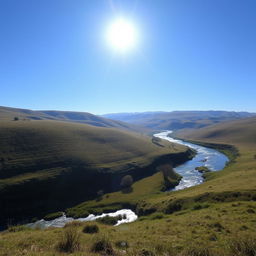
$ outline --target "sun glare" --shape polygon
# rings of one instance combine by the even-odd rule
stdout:
[[[119,52],[124,53],[132,49],[136,46],[138,38],[138,36],[136,28],[134,24],[128,20],[127,20],[123,18],[119,18],[115,20],[108,27],[106,35],[108,44],[115,50]]]

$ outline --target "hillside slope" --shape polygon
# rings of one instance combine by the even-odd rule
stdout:
[[[113,208],[124,203],[133,203],[138,214],[143,215],[135,222],[118,226],[111,226],[96,222],[92,224],[99,227],[99,234],[86,234],[82,231],[87,227],[88,223],[75,222],[62,229],[30,230],[26,227],[21,226],[15,227],[10,227],[8,231],[0,233],[1,243],[0,248],[4,255],[19,255],[23,253],[30,255],[40,254],[44,256],[53,255],[63,255],[63,252],[59,252],[57,245],[63,244],[63,237],[67,237],[71,229],[78,239],[80,248],[69,255],[99,255],[98,252],[92,251],[96,244],[103,244],[106,240],[109,247],[114,250],[114,255],[151,255],[164,256],[169,255],[180,256],[203,255],[242,256],[255,255],[256,224],[255,220],[256,204],[256,168],[255,119],[248,119],[237,122],[232,122],[188,132],[183,137],[187,139],[191,139],[214,143],[231,143],[239,149],[240,155],[236,160],[222,171],[207,174],[207,180],[203,184],[180,191],[160,192],[161,175],[158,173],[136,182],[133,186],[133,191],[129,194],[124,194],[120,192],[105,194],[99,203],[95,200],[88,201],[70,210],[80,216],[89,209],[98,212]],[[120,243],[127,245],[121,248]]]
[[[142,132],[149,132],[145,128],[139,127],[135,125],[129,124],[119,121],[112,120],[85,112],[63,111],[48,111],[50,110],[35,111],[27,109],[23,109],[6,107],[0,107],[0,121],[10,121],[15,119],[26,120],[54,120],[59,121],[74,122],[87,124],[99,127],[103,127],[116,128],[127,130]]]
[[[243,119],[216,125],[209,126],[202,129],[182,131],[176,133],[178,137],[193,139],[193,140],[208,141],[220,143],[234,144],[240,146],[248,146],[255,147],[256,143],[256,117],[251,118]]]
[[[127,113],[107,114],[102,116],[115,120],[119,120],[125,122],[142,126],[152,129],[159,130],[175,130],[187,128],[200,128],[208,126],[214,124],[244,118],[251,117],[256,115],[255,113],[241,112],[215,111],[174,111],[172,112],[155,112],[133,113]]]
[[[149,137],[140,134],[109,128],[98,127],[82,124],[57,121],[23,121],[1,121],[0,132],[0,194],[1,222],[5,221],[7,217],[11,219],[19,216],[19,218],[41,215],[49,211],[54,211],[94,197],[99,190],[106,192],[114,191],[120,189],[120,182],[122,177],[127,174],[131,174],[136,181],[155,172],[158,164],[170,160],[175,162],[184,161],[188,156],[187,148],[167,143],[156,143]]]

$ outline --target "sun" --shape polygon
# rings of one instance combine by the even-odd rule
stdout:
[[[134,49],[137,44],[138,38],[138,33],[135,25],[130,21],[126,19],[121,17],[116,19],[111,23],[109,25],[106,32],[106,38],[108,43],[111,48],[118,52],[123,53],[124,53],[133,49]]]

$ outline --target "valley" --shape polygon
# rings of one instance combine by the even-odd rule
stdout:
[[[61,165],[68,174],[71,168],[77,168],[74,159],[79,162],[80,169],[82,165],[91,165],[93,172],[105,169],[105,175],[109,172],[113,175],[128,173],[134,175],[134,182],[131,190],[127,193],[118,188],[105,189],[104,193],[99,197],[95,194],[83,201],[84,195],[76,202],[77,196],[82,192],[76,193],[74,188],[78,186],[82,172],[77,170],[78,179],[73,181],[74,187],[60,187],[63,201],[66,190],[75,196],[70,204],[64,200],[62,206],[56,207],[59,194],[54,195],[54,207],[50,203],[48,209],[41,215],[34,212],[34,216],[42,217],[46,214],[64,210],[68,217],[79,218],[85,218],[90,214],[98,215],[123,209],[131,209],[139,216],[137,221],[113,227],[96,221],[91,222],[99,227],[100,233],[96,235],[83,235],[81,229],[88,224],[81,222],[70,224],[72,230],[80,234],[81,248],[72,255],[81,255],[85,252],[89,255],[95,255],[90,249],[95,240],[99,240],[106,236],[116,255],[121,255],[123,250],[129,255],[141,255],[142,251],[147,251],[153,255],[219,255],[230,256],[235,244],[240,247],[242,242],[252,247],[256,229],[254,215],[256,208],[256,203],[255,157],[256,153],[255,140],[255,117],[250,117],[208,126],[198,129],[187,129],[177,130],[173,133],[174,139],[170,138],[170,142],[165,141],[161,136],[157,140],[145,134],[112,128],[104,128],[59,121],[17,121],[2,122],[1,131],[6,133],[1,139],[2,147],[10,158],[8,163],[10,172],[2,172],[1,187],[1,193],[6,193],[18,185],[23,190],[22,197],[27,184],[34,182],[38,179],[37,186],[44,180],[53,179],[55,184],[58,180],[65,181],[55,165],[55,175],[43,169],[34,169],[37,161],[42,161],[40,157],[46,157],[41,151],[48,152],[47,163],[51,159],[50,155],[54,152],[54,156],[66,160],[69,166]],[[181,179],[179,167],[170,170],[170,163],[177,165],[195,156],[187,147],[176,143],[181,139],[220,151],[230,158],[230,162],[225,166],[225,158],[218,172],[212,171],[203,173],[204,183],[200,178],[194,186],[189,186],[185,189],[170,191],[163,190],[165,169],[167,168],[169,182],[173,182],[172,189],[179,184]],[[27,255],[32,255],[40,251],[42,255],[59,254],[56,247],[60,238],[69,228],[52,228],[44,230],[34,230],[24,226],[13,226],[0,234],[2,252],[6,255],[17,255],[25,250]],[[33,161],[29,162],[26,157],[17,158],[25,149],[28,153],[36,149],[40,154],[34,154]],[[7,138],[8,132],[17,135],[18,141],[22,147],[9,142]],[[30,163],[30,171],[15,175],[22,163]],[[121,249],[116,245],[119,240],[129,244],[129,248]],[[96,193],[101,187],[96,187],[99,183],[97,178],[93,183],[93,187],[87,186]],[[201,157],[199,162],[201,166],[207,165],[206,157]],[[26,140],[21,143],[28,132],[29,141],[33,139],[32,145]],[[77,173],[72,169],[68,180]],[[113,152],[103,148],[111,145]],[[128,165],[131,161],[136,163],[136,167]],[[178,160],[180,153],[187,156]],[[47,146],[43,143],[49,135]],[[20,199],[22,205],[26,204],[26,200]],[[83,137],[87,143],[79,143]],[[234,255],[246,255],[236,251]],[[94,155],[89,152],[105,153]],[[108,176],[102,176],[105,183]],[[89,178],[84,176],[83,183]],[[33,138],[35,130],[38,134]],[[56,191],[56,187],[52,187],[52,191]],[[48,148],[52,143],[54,147]],[[51,188],[48,183],[47,190]],[[34,148],[35,143],[39,148]],[[46,183],[41,183],[43,188]],[[7,140],[8,144],[2,144]],[[34,201],[32,196],[29,200]],[[55,241],[51,246],[51,241]],[[149,166],[153,167],[151,171]]]

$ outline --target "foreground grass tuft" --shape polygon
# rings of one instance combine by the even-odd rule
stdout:
[[[92,225],[89,224],[87,225],[83,228],[83,232],[86,233],[90,234],[97,233],[99,232],[99,228],[96,224],[92,224]]]
[[[16,226],[12,226],[8,227],[8,231],[11,232],[18,232],[23,231],[30,230],[30,228],[24,225],[20,225]]]
[[[230,249],[233,255],[240,256],[256,256],[256,239],[252,237],[240,237],[230,242]]]
[[[66,229],[65,229],[59,242],[57,243],[56,248],[59,252],[73,253],[74,252],[79,250],[80,248],[80,235],[76,228],[70,227]]]
[[[185,251],[182,255],[183,256],[213,256],[213,255],[209,249],[208,248],[192,247],[194,248],[190,248]]]
[[[98,253],[104,253],[104,255],[115,255],[112,245],[108,238],[104,236],[96,238],[96,239],[91,248],[91,252]]]

